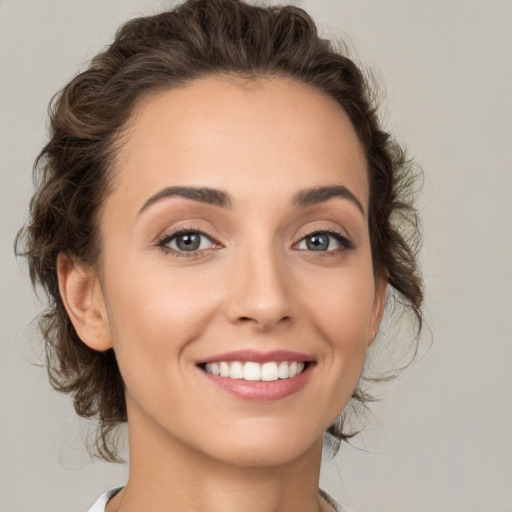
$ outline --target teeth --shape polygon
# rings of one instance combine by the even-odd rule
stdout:
[[[289,364],[286,362],[282,362],[279,364],[278,373],[278,377],[282,379],[289,378]]]
[[[278,370],[277,363],[273,362],[267,362],[261,366],[261,380],[266,381],[273,381],[278,380]]]
[[[293,361],[289,362],[285,361],[281,362],[267,362],[262,364],[255,362],[249,362],[243,363],[239,361],[227,362],[224,361],[219,363],[206,363],[205,368],[206,372],[223,377],[228,377],[234,379],[243,379],[247,381],[274,381],[280,379],[292,378],[303,372],[306,365],[302,362]]]
[[[225,362],[221,362],[219,366],[220,374],[220,376],[225,377],[229,377],[230,373],[230,369],[228,364]]]
[[[249,381],[256,381],[261,380],[261,367],[258,363],[252,362],[246,362],[244,366],[243,373],[243,379]]]
[[[243,379],[244,377],[244,370],[243,366],[241,362],[236,361],[231,363],[229,377],[233,379]]]

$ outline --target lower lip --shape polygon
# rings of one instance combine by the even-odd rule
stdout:
[[[209,379],[212,383],[228,393],[240,399],[255,401],[277,401],[299,392],[306,384],[314,367],[314,363],[309,363],[307,367],[302,373],[295,377],[286,379],[280,379],[273,381],[248,381],[241,379],[232,379],[228,377],[223,377],[208,373],[200,368],[201,373]]]

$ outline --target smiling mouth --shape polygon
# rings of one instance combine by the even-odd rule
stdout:
[[[218,361],[220,362],[205,363],[198,365],[202,370],[209,374],[225,378],[255,382],[256,381],[269,382],[273,381],[291,379],[300,375],[305,371],[311,363],[307,361],[269,361],[262,363],[251,361],[244,362],[240,361]]]

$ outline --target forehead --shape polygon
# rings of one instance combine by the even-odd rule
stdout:
[[[140,202],[143,195],[149,196],[160,187],[178,184],[210,186],[221,189],[231,188],[235,197],[246,192],[268,194],[270,189],[288,193],[290,187],[309,187],[338,183],[349,187],[366,207],[368,200],[366,160],[361,144],[348,117],[335,101],[317,90],[289,79],[268,78],[253,80],[225,77],[210,77],[196,80],[185,86],[155,93],[140,102],[127,124],[115,171],[117,186],[124,198]]]

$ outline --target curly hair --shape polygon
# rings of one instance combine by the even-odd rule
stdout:
[[[47,308],[39,315],[39,325],[45,344],[49,379],[55,389],[72,394],[77,415],[99,420],[96,443],[98,456],[106,460],[117,461],[117,453],[111,437],[116,426],[127,419],[123,382],[113,349],[98,353],[81,342],[68,316],[59,292],[56,263],[58,254],[63,252],[91,265],[97,263],[101,250],[98,228],[99,211],[112,185],[111,170],[117,154],[119,137],[137,104],[146,95],[186,84],[200,77],[231,74],[244,78],[283,77],[308,85],[334,99],[349,117],[366,155],[370,188],[369,229],[375,278],[384,278],[392,288],[386,307],[399,303],[411,311],[419,334],[422,323],[422,279],[417,263],[419,235],[417,213],[412,204],[414,173],[404,151],[379,124],[371,86],[361,69],[341,50],[330,41],[319,36],[315,23],[306,12],[295,6],[268,7],[252,6],[238,0],[189,0],[172,10],[131,20],[119,29],[112,44],[92,59],[90,65],[67,84],[50,102],[50,138],[34,163],[35,192],[30,203],[30,221],[19,231],[15,244],[16,252],[27,258],[33,285],[42,287],[48,298]],[[337,444],[353,435],[343,431],[344,414],[327,430]],[[351,399],[364,404],[368,397],[358,385]]]

